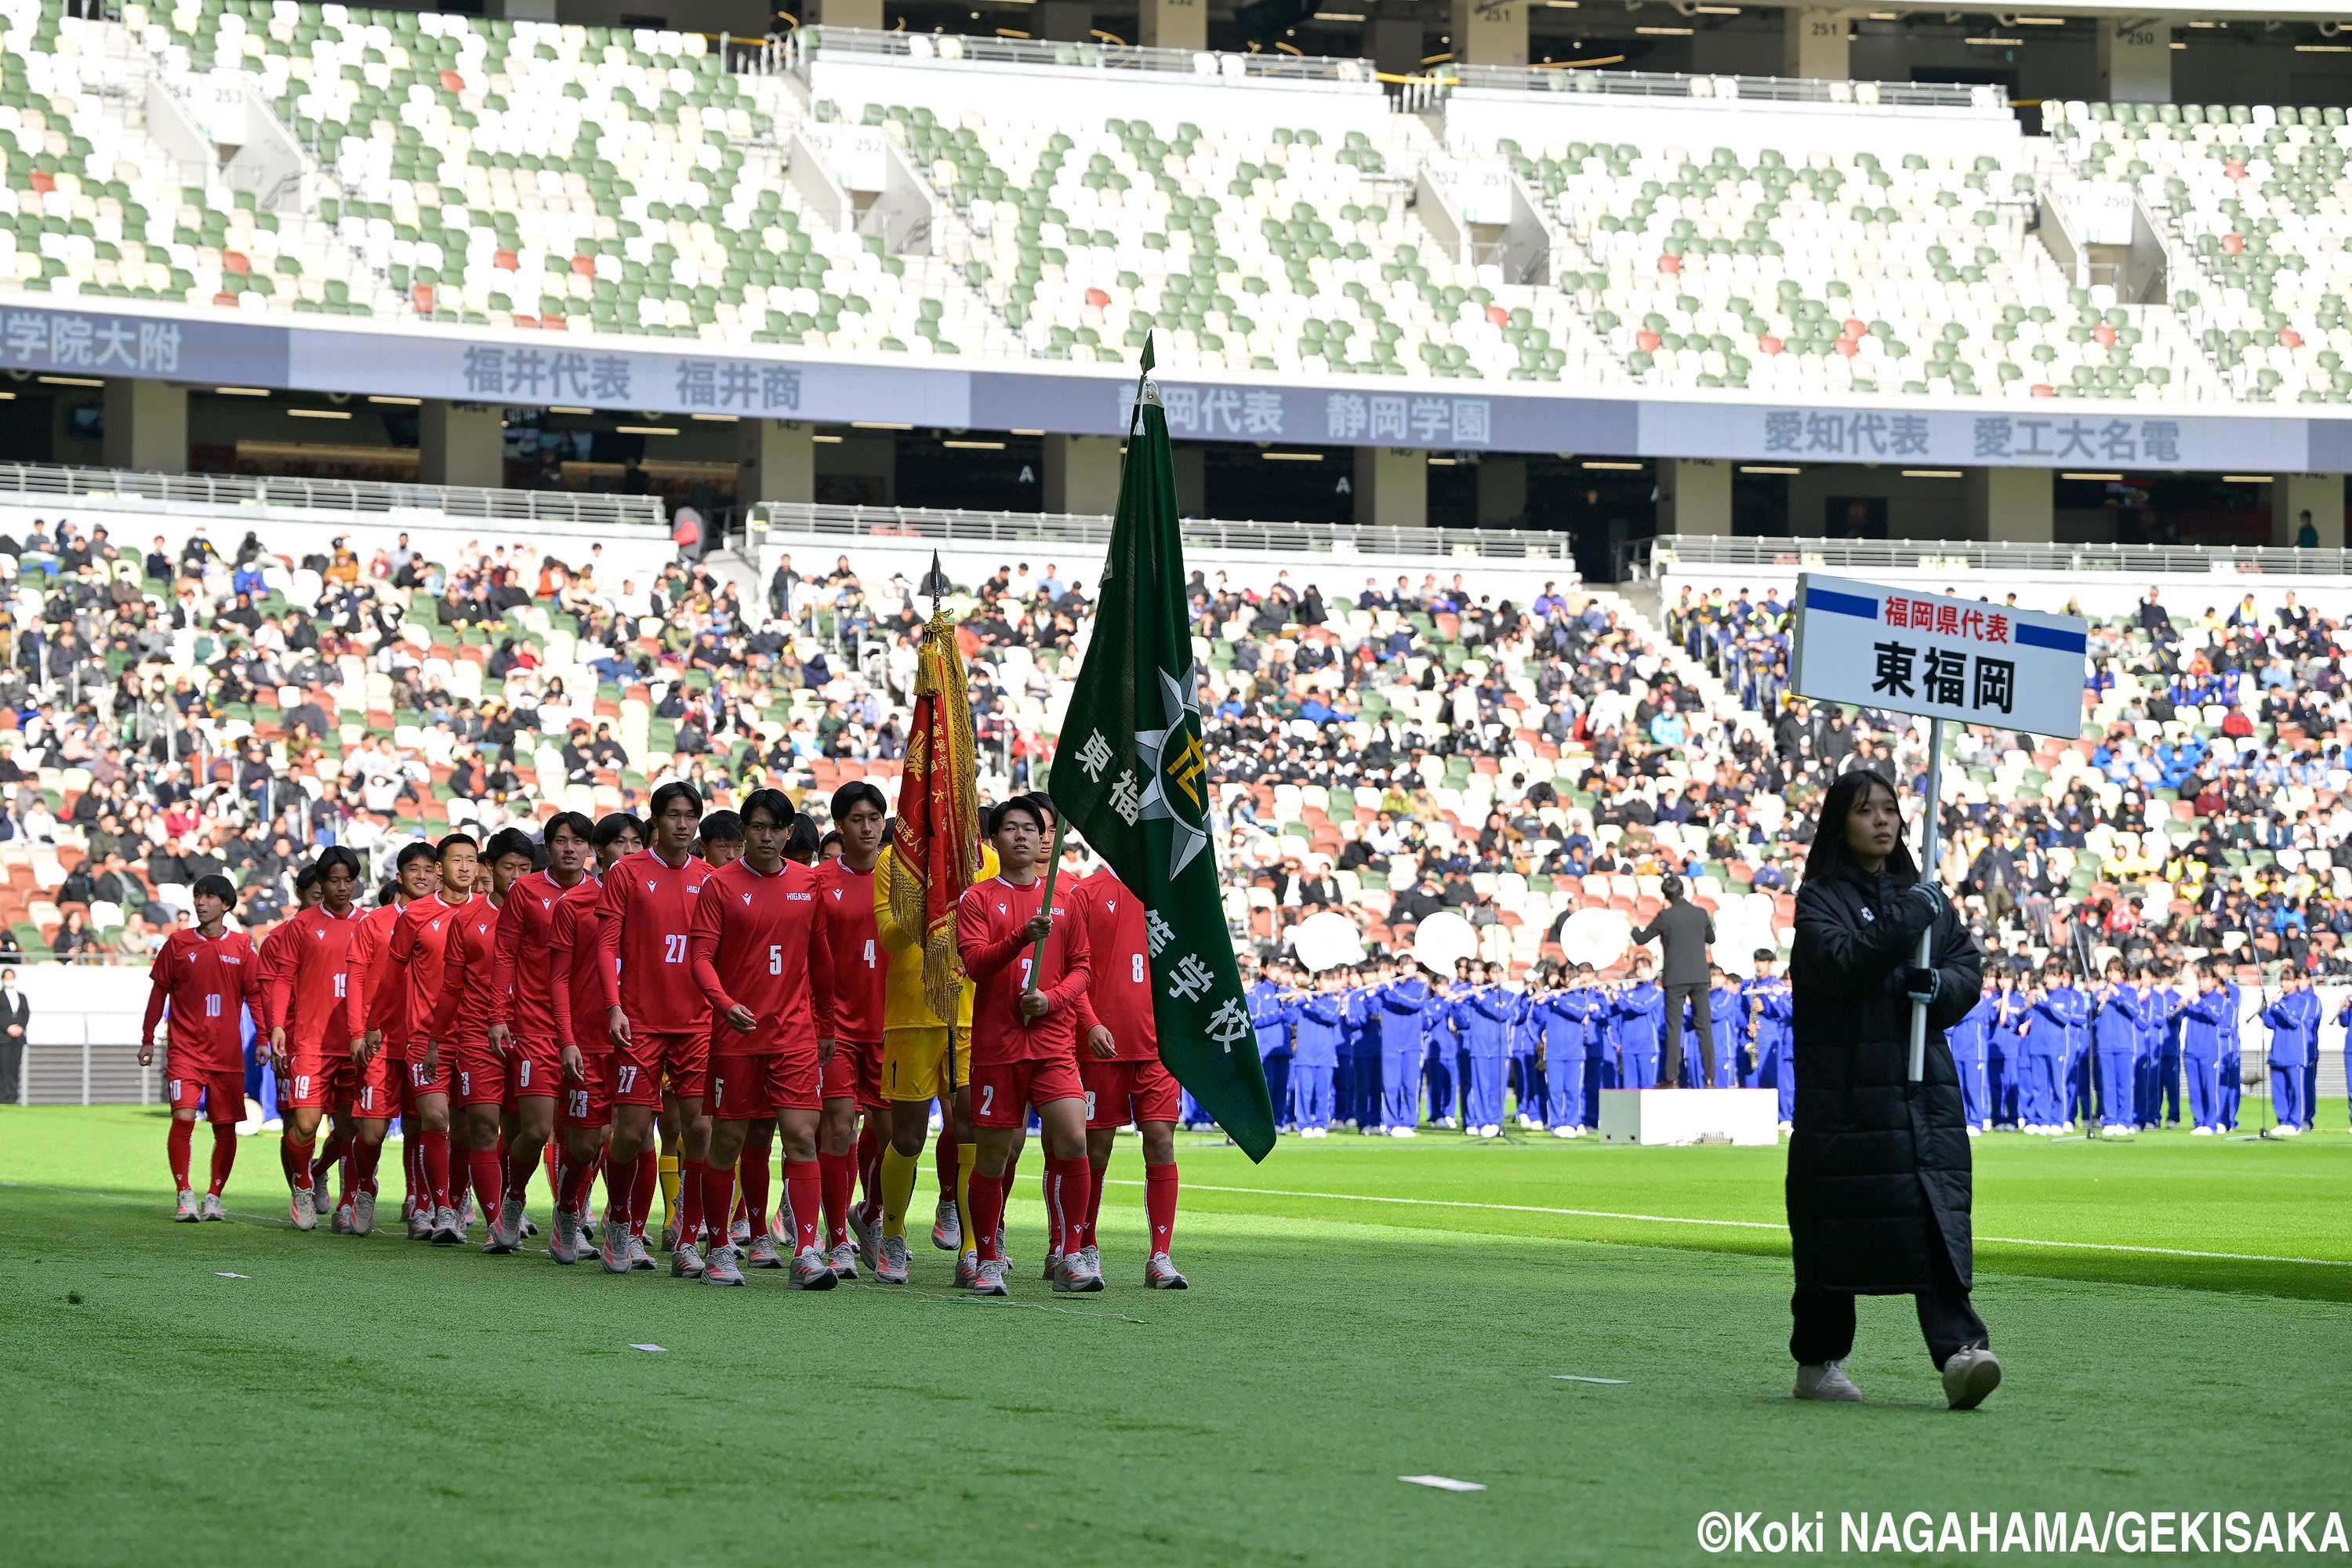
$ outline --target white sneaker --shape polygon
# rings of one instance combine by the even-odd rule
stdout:
[[[605,1272],[617,1275],[629,1273],[634,1266],[629,1242],[628,1226],[607,1215],[600,1240],[598,1253]]]
[[[784,1267],[784,1260],[775,1239],[772,1236],[762,1234],[752,1238],[745,1253],[743,1261],[746,1267],[771,1269],[779,1269]]]
[[[225,1222],[226,1216],[222,1203],[218,1194],[207,1192],[200,1200],[198,1216],[203,1222]]]
[[[1095,1293],[1103,1289],[1104,1283],[1098,1268],[1089,1262],[1083,1250],[1060,1256],[1058,1267],[1053,1278],[1053,1288],[1056,1293]]]
[[[461,1233],[469,1228],[477,1216],[478,1210],[469,1188],[466,1194],[460,1195],[457,1205],[457,1226]]]
[[[1580,1130],[1576,1128],[1565,1126],[1551,1128],[1552,1135],[1558,1138],[1565,1139],[1574,1137]]]
[[[627,1254],[632,1270],[651,1271],[657,1268],[643,1237],[624,1226],[626,1231]]]
[[[1968,1124],[1965,1129],[1967,1136],[1973,1138],[1980,1136],[1982,1130],[1974,1124]]]
[[[976,1295],[983,1297],[1009,1297],[1009,1289],[1005,1281],[1008,1269],[1006,1262],[1000,1258],[981,1261],[977,1264],[975,1281],[972,1288]]]
[[[314,1229],[317,1222],[316,1194],[312,1187],[301,1186],[293,1189],[289,1207],[289,1215],[294,1227],[299,1232],[309,1232]]]
[[[435,1211],[430,1205],[417,1205],[409,1210],[407,1220],[407,1237],[414,1241],[431,1241],[436,1234]]]
[[[908,1251],[905,1237],[886,1235],[880,1238],[875,1268],[877,1279],[882,1283],[903,1285],[908,1282]]]
[[[183,1187],[177,1190],[173,1223],[198,1223],[199,1212],[197,1196],[191,1188]]]
[[[960,1215],[953,1198],[941,1198],[937,1205],[931,1235],[932,1244],[938,1250],[961,1251],[962,1243]]]
[[[856,1263],[856,1250],[854,1243],[845,1240],[833,1247],[827,1255],[828,1265],[836,1279],[844,1280],[856,1280],[859,1277]]]
[[[431,1240],[436,1245],[462,1245],[466,1240],[466,1226],[460,1216],[460,1211],[453,1206],[444,1206],[436,1209]]]
[[[740,1246],[747,1243],[751,1237],[751,1228],[747,1217],[735,1219],[730,1225],[729,1231],[729,1240],[731,1245]]]
[[[2214,1136],[2213,1129],[2208,1126],[2200,1125],[2195,1127],[2191,1131],[2190,1136]]]
[[[548,1250],[554,1262],[568,1266],[577,1263],[580,1251],[578,1218],[569,1211],[558,1208],[553,1216],[553,1233]]]
[[[848,1218],[853,1243],[858,1254],[871,1265],[880,1255],[882,1217],[877,1207],[869,1214],[862,1205],[852,1205]]]
[[[2274,1129],[2274,1135],[2284,1137],[2293,1137],[2301,1135],[2302,1129],[2298,1126],[2292,1124],[2284,1124]]]
[[[788,1284],[793,1289],[818,1291],[835,1289],[838,1281],[824,1254],[813,1244],[796,1255],[793,1261]]]
[[[2133,1130],[2121,1124],[2103,1124],[2102,1136],[2117,1137],[2129,1135]]]
[[[1456,1128],[1456,1119],[1451,1116],[1438,1118],[1433,1124],[1435,1129],[1451,1131]]]
[[[2000,1362],[1987,1347],[1968,1347],[1955,1352],[1943,1366],[1942,1376],[1949,1407],[1956,1410],[1973,1409],[1999,1386],[2003,1373]]]
[[[1090,1243],[1081,1251],[1087,1265],[1099,1275],[1100,1269],[1099,1249],[1096,1244]]]
[[[1484,1138],[1490,1139],[1497,1138],[1501,1135],[1502,1130],[1500,1126],[1496,1124],[1488,1124],[1479,1129],[1479,1135]]]
[[[1146,1285],[1152,1289],[1179,1290],[1189,1289],[1189,1280],[1176,1269],[1169,1254],[1162,1252],[1151,1255],[1147,1263]]]
[[[518,1196],[509,1194],[501,1199],[496,1215],[489,1225],[483,1250],[487,1253],[499,1255],[510,1254],[520,1246],[523,1203]]]
[[[1417,1138],[1418,1129],[1411,1126],[1397,1126],[1389,1129],[1390,1136],[1401,1138]]]
[[[662,1251],[674,1252],[677,1248],[678,1237],[678,1228],[676,1223],[666,1221],[661,1236],[660,1244]]]
[[[700,1279],[705,1272],[706,1264],[698,1247],[694,1244],[682,1243],[672,1251],[670,1271],[673,1279]]]
[[[352,1198],[350,1233],[358,1237],[371,1235],[374,1228],[374,1214],[376,1204],[376,1194],[371,1192],[362,1191]]]
[[[350,1201],[346,1200],[332,1209],[330,1223],[331,1234],[348,1235],[352,1232],[352,1212]]]
[[[1050,1251],[1045,1255],[1041,1279],[1048,1283],[1055,1280],[1065,1254]]]
[[[702,1273],[705,1282],[714,1285],[740,1287],[747,1283],[740,1268],[740,1250],[730,1241],[711,1247]]]
[[[1797,1399],[1824,1402],[1860,1402],[1863,1396],[1846,1375],[1841,1362],[1832,1361],[1821,1363],[1806,1363],[1799,1365],[1793,1394]]]
[[[966,1289],[976,1288],[980,1280],[979,1264],[976,1251],[966,1250],[959,1253],[953,1277],[953,1284],[956,1289]]]
[[[1778,1123],[1778,1130],[1783,1133],[1793,1133],[1793,1121],[1784,1120]]]

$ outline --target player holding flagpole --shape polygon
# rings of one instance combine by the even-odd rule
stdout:
[[[1076,1067],[1077,1001],[1088,985],[1087,927],[1066,902],[1050,905],[1044,869],[1045,810],[1027,796],[1000,803],[991,816],[992,837],[1003,868],[997,876],[967,890],[958,907],[957,950],[974,984],[971,1103],[980,1145],[971,1187],[971,1222],[978,1227],[980,1295],[1006,1296],[1008,1267],[998,1240],[1005,1207],[1007,1167],[1018,1153],[1030,1108],[1038,1112],[1045,1151],[1049,1253],[1060,1257],[1054,1287],[1058,1291],[1100,1290],[1101,1277],[1084,1257],[1084,1195],[1092,1184],[1087,1152],[1084,1091]]]
[[[645,1214],[635,1208],[629,1184],[635,1159],[651,1145],[666,1074],[677,1097],[682,1131],[681,1226],[671,1267],[674,1277],[698,1277],[704,1264],[691,1242],[699,1232],[709,1123],[704,1112],[709,1049],[707,1002],[693,982],[689,952],[692,913],[711,868],[689,852],[704,805],[695,786],[674,779],[653,794],[651,845],[617,863],[603,882],[597,910],[598,977],[603,989],[608,1034],[614,1048],[614,1123],[606,1160],[607,1213],[600,1250],[606,1270],[620,1274],[630,1268],[627,1237]]]
[[[151,994],[142,1026],[138,1059],[142,1068],[152,1064],[156,1025],[169,1014],[168,1096],[173,1110],[166,1146],[176,1189],[175,1222],[224,1221],[221,1194],[235,1160],[237,1125],[243,1115],[245,1085],[239,1021],[249,1008],[260,1022],[268,1017],[257,956],[245,932],[227,931],[225,919],[235,901],[235,889],[226,878],[215,875],[197,879],[192,891],[198,924],[172,933],[150,967]],[[192,1190],[189,1173],[193,1129],[200,1106],[213,1128],[210,1185],[201,1203]]]
[[[737,1158],[753,1121],[774,1121],[782,1142],[788,1205],[795,1226],[789,1284],[797,1289],[833,1289],[837,1279],[819,1242],[821,1172],[816,1158],[825,1061],[835,1053],[831,954],[818,914],[817,874],[783,856],[795,813],[782,791],[763,788],[749,796],[741,814],[747,853],[703,879],[691,922],[692,975],[709,1007],[710,1153],[704,1171],[704,1215],[715,1237],[701,1268],[689,1270],[718,1285],[741,1286],[740,1252],[729,1237]],[[698,1240],[689,1230],[677,1244],[682,1258]]]

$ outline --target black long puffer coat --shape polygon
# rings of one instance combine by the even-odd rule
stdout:
[[[1949,906],[1936,919],[1931,957],[1941,984],[1929,1010],[1923,1083],[1907,1082],[1910,1002],[1902,981],[1930,917],[1910,875],[1887,871],[1869,875],[1849,862],[1828,876],[1805,881],[1797,897],[1791,972],[1796,1086],[1785,1199],[1798,1287],[1879,1294],[1919,1292],[1933,1285],[1932,1247],[1940,1240],[1963,1287],[1972,1282],[1972,1163],[1961,1088],[1944,1032],[1969,1011],[1981,993],[1981,960],[1975,943]]]

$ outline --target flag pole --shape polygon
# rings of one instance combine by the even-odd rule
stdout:
[[[1055,825],[1040,906],[1040,912],[1050,916],[1060,857],[1062,853],[1066,823],[1064,815],[1056,807]],[[1029,972],[1030,984],[1035,988],[1042,968],[1043,950],[1046,938],[1042,936],[1034,943]]]
[[[1933,717],[1930,721],[1930,756],[1927,773],[1921,874],[1924,880],[1933,881],[1937,874],[1937,844],[1940,815],[1941,762],[1944,742],[1944,720]],[[1908,1082],[1922,1082],[1924,1075],[1927,1003],[1913,999],[1909,1034]],[[1931,966],[1936,921],[1932,920],[1919,940],[1917,964],[1923,968]]]

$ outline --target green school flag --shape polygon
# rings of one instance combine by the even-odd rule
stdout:
[[[1055,803],[1129,889],[1144,901],[1160,1055],[1164,1065],[1255,1162],[1263,1159],[1276,1144],[1275,1120],[1222,900],[1222,886],[1208,822],[1209,790],[1196,691],[1199,679],[1185,610],[1185,572],[1168,427],[1147,345],[1092,639],[1062,726],[1050,786]]]

